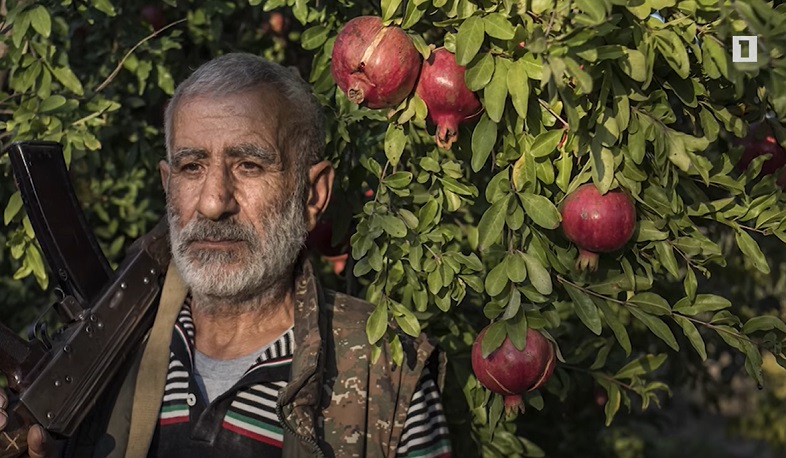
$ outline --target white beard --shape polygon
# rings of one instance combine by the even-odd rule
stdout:
[[[250,224],[237,222],[233,219],[213,221],[195,217],[181,228],[179,215],[168,201],[167,206],[173,261],[195,298],[211,299],[198,301],[201,310],[208,314],[228,311],[223,307],[212,311],[209,304],[219,303],[251,306],[265,301],[251,301],[255,298],[276,295],[281,287],[280,283],[288,277],[307,236],[307,226],[302,195],[296,195],[259,216],[264,236],[260,236]],[[192,246],[191,242],[204,239],[240,241],[239,247],[229,250],[199,249]],[[238,313],[245,310],[231,310]]]

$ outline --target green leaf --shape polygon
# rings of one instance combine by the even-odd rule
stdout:
[[[418,213],[419,224],[417,230],[420,232],[424,231],[429,225],[433,223],[436,217],[439,210],[439,205],[435,199],[431,198],[421,207]]]
[[[524,253],[522,255],[525,261],[531,284],[533,285],[538,292],[544,295],[548,295],[552,293],[553,287],[551,278],[548,271],[534,256]]]
[[[382,181],[383,184],[392,188],[401,189],[409,186],[413,178],[413,174],[410,172],[396,172],[392,174],[385,177]]]
[[[598,299],[593,301],[599,308],[602,312],[605,319],[614,334],[617,341],[629,357],[632,349],[629,336],[626,328],[619,319],[617,315],[608,304],[605,300]]]
[[[393,166],[397,166],[407,142],[407,137],[402,128],[399,127],[394,124],[389,124],[385,135],[384,148],[386,156]]]
[[[464,21],[459,28],[456,37],[456,62],[458,65],[465,66],[470,63],[480,49],[483,43],[485,30],[484,25],[484,21],[479,16],[471,16]]]
[[[722,310],[731,307],[731,302],[724,297],[711,294],[697,294],[693,303],[681,300],[674,306],[674,311],[682,314],[692,316],[701,313]]]
[[[703,361],[706,361],[707,355],[704,341],[694,324],[686,318],[675,314],[674,319],[681,327],[683,332]]]
[[[437,294],[441,290],[443,286],[442,277],[439,269],[435,269],[435,270],[428,273],[427,280],[427,284],[429,291],[433,294]]]
[[[406,7],[403,21],[401,27],[404,29],[409,29],[420,21],[428,6],[428,0],[409,0]],[[423,57],[427,59],[427,56]]]
[[[475,127],[472,136],[472,158],[471,162],[472,170],[476,172],[483,168],[496,142],[497,136],[497,124],[490,119],[487,113],[484,113]]]
[[[44,113],[55,110],[66,104],[66,98],[60,95],[51,95],[41,102],[39,106],[39,112]]]
[[[518,313],[520,309],[521,303],[521,293],[516,289],[512,289],[511,292],[510,297],[502,315],[501,320],[512,320]],[[511,329],[515,330],[516,326],[507,326],[507,332],[510,338]],[[526,315],[522,313],[521,316],[526,317]]]
[[[657,336],[673,349],[679,352],[679,346],[670,328],[659,318],[642,311],[634,307],[628,307],[628,310]]]
[[[493,204],[484,213],[478,225],[478,249],[482,251],[486,249],[498,241],[503,231],[506,213],[509,199],[500,199]]]
[[[605,419],[605,426],[610,426],[621,404],[621,392],[619,386],[611,382],[608,386],[608,395],[606,404],[604,409]]]
[[[174,94],[175,85],[174,80],[168,68],[164,65],[156,65],[157,83],[164,93],[170,95]]]
[[[532,220],[536,224],[547,229],[555,229],[560,225],[561,217],[559,211],[553,203],[547,198],[542,195],[524,192],[518,194],[526,213]]]
[[[386,332],[388,324],[388,308],[386,303],[383,302],[376,305],[375,309],[369,317],[366,323],[366,333],[371,344],[378,342]]]
[[[614,375],[614,378],[621,379],[630,379],[651,373],[655,371],[667,360],[667,354],[660,354],[658,355],[645,355],[635,359],[624,366]]]
[[[509,40],[513,38],[515,34],[515,29],[506,16],[500,13],[493,13],[484,17],[483,20],[485,28],[485,33],[494,38],[505,40]]]
[[[644,292],[640,293],[637,293],[626,302],[634,304],[640,309],[648,313],[651,313],[657,315],[669,315],[671,312],[671,308],[666,300],[659,295],[651,292]]]
[[[28,11],[28,13],[32,27],[45,38],[49,38],[51,31],[51,20],[48,10],[43,6],[40,5]]]
[[[321,25],[317,25],[307,29],[302,33],[300,41],[302,47],[306,50],[313,50],[322,46],[327,39],[330,33],[330,29]]]
[[[489,117],[494,123],[499,123],[503,115],[508,92],[507,85],[507,74],[508,70],[506,61],[501,58],[496,58],[495,71],[490,83],[484,89],[484,98],[483,102]]]
[[[658,259],[670,274],[676,278],[680,276],[679,267],[671,244],[665,241],[654,243],[658,255]]]
[[[401,305],[391,301],[391,307],[396,306],[394,309],[394,318],[399,327],[407,334],[413,337],[418,337],[421,331],[421,327],[418,320],[410,310]]]
[[[391,19],[395,15],[397,11],[400,7],[402,0],[381,0],[382,17],[383,21],[387,21]]]
[[[492,269],[485,278],[484,286],[487,293],[493,297],[499,295],[504,290],[508,283],[508,274],[505,268],[505,264],[501,263]]]
[[[491,53],[483,53],[466,68],[465,75],[465,83],[471,91],[478,91],[484,88],[491,80],[495,70],[494,59]]]
[[[602,330],[602,326],[599,312],[597,307],[585,292],[569,284],[564,284],[565,288],[572,300],[576,313],[584,325],[596,335],[600,335]]]
[[[527,64],[522,60],[517,60],[511,64],[507,74],[507,84],[513,105],[520,118],[526,119],[529,102],[530,89],[526,70]]]
[[[755,240],[746,232],[742,230],[737,230],[735,234],[735,240],[743,253],[752,263],[756,269],[765,274],[770,274],[770,269],[767,260]]]
[[[669,234],[658,229],[654,222],[650,220],[643,219],[638,222],[634,235],[634,240],[638,242],[655,241],[666,240]]]
[[[506,256],[503,263],[502,263],[509,279],[515,283],[521,283],[527,278],[527,265],[525,257],[523,253],[519,251],[516,251]]]
[[[487,358],[490,354],[500,346],[505,339],[506,335],[505,324],[504,320],[492,324],[487,328],[481,343],[481,353],[483,358]]]
[[[610,189],[614,176],[614,156],[612,151],[608,148],[600,144],[596,136],[591,145],[590,150],[592,161],[592,175],[593,181],[600,193],[604,194]]]
[[[693,268],[689,267],[688,266],[685,277],[683,281],[683,286],[687,296],[689,300],[694,300],[696,296],[697,287],[698,285],[696,275]]]
[[[116,12],[110,0],[91,0],[94,7],[108,16],[112,17],[116,15]]]
[[[751,318],[745,324],[742,329],[742,332],[747,335],[759,331],[767,331],[777,329],[786,335],[786,324],[779,318],[775,316],[765,315]]]
[[[671,130],[667,130],[666,135],[669,160],[684,172],[688,172],[690,168],[691,164],[690,156],[686,153],[685,145],[681,137]]]
[[[624,74],[628,75],[629,77],[638,82],[645,82],[647,78],[648,65],[647,67],[644,54],[636,49],[626,49],[624,58],[620,59],[620,66]]]
[[[417,229],[419,222],[417,216],[409,210],[405,208],[399,208],[398,213],[401,218],[410,229],[415,230]]]
[[[526,313],[523,312],[519,306],[517,313],[510,319],[506,320],[506,330],[508,337],[516,348],[520,350],[524,349],[526,345],[526,339],[528,331],[528,321]],[[520,295],[518,291],[514,290],[511,300],[518,294],[519,300],[520,302]],[[508,315],[507,308],[505,315]],[[509,303],[508,307],[512,306]]]
[[[407,233],[407,229],[406,226],[402,220],[394,216],[390,215],[384,215],[380,217],[382,221],[382,226],[385,232],[386,232],[393,237],[400,238],[405,237]]]
[[[17,214],[22,207],[22,200],[20,192],[16,191],[11,195],[4,211],[4,224],[7,226],[9,223]]]
[[[603,21],[606,15],[605,4],[603,1],[595,0],[575,0],[576,6],[587,14],[595,23],[599,23]]]
[[[25,10],[17,15],[14,21],[12,31],[12,40],[15,47],[20,48],[26,33],[29,29],[30,25],[30,16]]]
[[[65,87],[77,95],[80,96],[84,95],[84,91],[81,83],[69,67],[58,67],[53,70],[53,74],[58,81]]]
[[[562,138],[565,131],[562,129],[556,129],[543,132],[534,139],[530,152],[531,155],[536,158],[540,158],[548,156],[556,150],[559,143]]]

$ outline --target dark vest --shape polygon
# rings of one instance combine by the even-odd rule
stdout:
[[[389,347],[384,346],[377,361],[373,362],[365,331],[366,320],[374,308],[372,304],[350,296],[321,289],[307,261],[296,281],[295,347],[289,384],[279,394],[279,417],[284,431],[283,458],[322,456],[342,458],[346,457],[393,458],[402,433],[407,411],[421,373],[427,363],[436,375],[441,390],[444,377],[445,358],[423,334],[414,339],[402,333],[398,333],[404,349],[404,363],[398,366],[393,363]],[[127,371],[121,374],[98,402],[93,412],[67,446],[65,457],[119,458],[124,456],[127,445],[135,381],[142,349],[127,364]]]

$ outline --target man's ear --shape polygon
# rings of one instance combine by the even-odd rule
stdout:
[[[170,165],[164,160],[159,161],[159,167],[161,179],[162,186],[166,194],[168,191],[168,184],[170,173]]]
[[[308,172],[308,198],[306,203],[308,230],[312,230],[320,217],[327,207],[330,201],[334,176],[334,170],[330,161],[325,160],[311,166]]]

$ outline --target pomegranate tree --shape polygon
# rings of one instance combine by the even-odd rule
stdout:
[[[475,117],[481,113],[481,104],[477,96],[467,86],[465,82],[465,68],[457,64],[453,53],[444,48],[438,48],[432,52],[429,58],[423,64],[415,93],[426,103],[429,119],[437,125],[435,140],[438,146],[448,150],[458,137],[459,124]]]
[[[357,104],[363,104],[370,108],[382,108],[395,106],[402,102],[411,92],[417,80],[420,69],[421,58],[412,41],[401,28],[394,26],[384,26],[380,17],[372,16],[361,16],[348,21],[337,35],[332,53],[331,72],[339,88],[346,93],[349,100]]]
[[[518,350],[507,336],[500,347],[491,352],[485,359],[482,355],[481,344],[489,325],[480,332],[472,347],[471,358],[473,372],[484,387],[503,396],[506,413],[517,410],[523,413],[524,405],[521,394],[535,390],[544,384],[552,375],[556,362],[556,356],[553,344],[537,330],[528,328],[525,346],[523,350]]]
[[[623,247],[631,237],[635,228],[636,218],[635,208],[630,198],[620,189],[611,190],[603,196],[591,182],[581,186],[565,198],[561,206],[562,228],[565,236],[579,247],[579,255],[576,266],[580,270],[588,269],[592,271],[596,270],[598,261],[598,253],[613,252]]]

